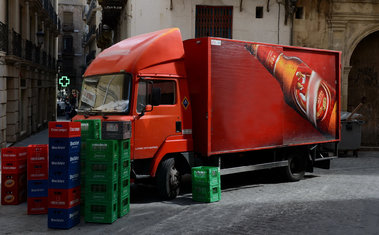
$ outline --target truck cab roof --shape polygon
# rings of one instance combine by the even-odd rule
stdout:
[[[102,74],[109,74],[123,72],[127,72],[141,76],[158,76],[181,77],[185,76],[184,59],[184,50],[180,30],[177,28],[171,28],[140,35],[126,39],[106,49],[99,54],[88,67],[84,75],[84,77]]]

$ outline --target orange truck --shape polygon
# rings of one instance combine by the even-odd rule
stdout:
[[[329,168],[331,159],[336,156],[336,151],[330,153],[322,146],[326,143],[336,144],[340,138],[340,81],[341,53],[336,51],[313,49],[251,42],[209,37],[182,41],[179,28],[170,28],[129,38],[116,44],[101,52],[90,65],[84,74],[78,113],[73,119],[102,119],[103,135],[112,136],[112,132],[124,133],[123,138],[130,138],[132,167],[131,176],[135,181],[146,177],[155,179],[159,194],[166,199],[172,199],[178,196],[182,175],[190,172],[191,167],[200,165],[219,166],[223,175],[255,170],[278,168],[274,173],[281,174],[289,181],[299,181],[306,172],[312,172],[314,167]]]

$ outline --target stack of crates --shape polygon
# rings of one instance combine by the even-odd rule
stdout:
[[[82,216],[86,215],[85,214],[85,181],[86,177],[85,176],[86,171],[85,173],[86,165],[85,167],[86,159],[86,141],[90,139],[100,139],[101,137],[101,120],[99,119],[88,119],[84,120],[76,120],[76,122],[80,122],[81,124],[81,142],[80,163],[80,168],[81,168],[80,172],[81,178],[80,176],[81,194],[81,205],[80,210]]]
[[[86,193],[85,216],[85,222],[112,223],[117,219],[118,206],[117,197],[118,193],[119,157],[119,145],[117,140],[87,140],[86,145],[86,172],[85,189]]]
[[[48,192],[48,228],[56,228],[67,229],[77,225],[80,221],[80,157],[81,127],[80,123],[74,122],[49,122],[49,169]]]
[[[26,200],[26,181],[27,147],[10,147],[8,148],[3,148],[1,151],[1,202],[2,205],[16,205],[21,203]]]
[[[221,188],[220,171],[219,167],[201,166],[197,167],[192,167],[192,194],[193,200],[201,202],[215,202],[221,200]]]
[[[86,151],[87,149],[86,172],[86,189],[85,222],[107,223],[112,223],[119,218],[129,213],[130,205],[130,140],[87,140]]]
[[[129,139],[127,140],[119,140],[120,146],[119,170],[119,184],[118,205],[119,203],[118,212],[118,216],[119,218],[129,213],[130,207],[130,173],[131,169],[130,150],[130,141]]]
[[[28,182],[27,184],[28,190],[27,197],[28,195],[27,204],[27,214],[47,214],[48,210],[48,145],[28,145],[27,170],[27,177]]]

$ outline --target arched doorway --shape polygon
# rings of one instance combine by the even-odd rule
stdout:
[[[362,39],[356,47],[350,59],[351,70],[349,74],[348,83],[348,111],[352,111],[360,102],[362,97],[366,97],[367,101],[358,112],[364,116],[365,124],[362,125],[362,146],[379,146],[379,55],[379,30]]]

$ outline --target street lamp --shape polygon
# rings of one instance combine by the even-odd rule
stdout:
[[[45,35],[43,31],[39,31],[36,33],[37,39],[38,48],[39,46],[40,48],[43,43],[44,41],[44,35]]]

